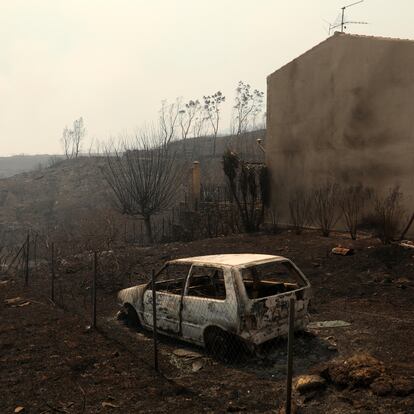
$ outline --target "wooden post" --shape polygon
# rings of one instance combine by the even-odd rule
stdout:
[[[94,255],[94,270],[93,274],[92,293],[92,328],[96,328],[96,290],[97,270],[97,253],[95,250]]]
[[[157,327],[156,306],[156,294],[155,273],[153,269],[152,272],[152,289],[153,311],[153,331],[154,353],[154,367],[157,372],[158,372],[158,354],[157,333]]]
[[[293,347],[294,333],[295,311],[295,299],[291,298],[289,302],[289,321],[288,344],[288,351],[287,374],[287,382],[286,405],[286,414],[291,414],[292,389],[293,365]]]
[[[54,250],[54,244],[52,241],[51,248],[51,298],[52,302],[54,302],[55,290],[55,269]]]
[[[26,258],[25,269],[25,283],[26,287],[28,285],[29,277],[29,262],[30,244],[30,238],[29,233],[28,231],[26,242],[26,255],[25,260]]]

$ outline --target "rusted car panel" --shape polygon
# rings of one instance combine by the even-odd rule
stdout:
[[[291,297],[295,298],[296,313],[294,326],[298,329],[305,328],[308,322],[308,307],[310,296],[310,284],[304,275],[290,260],[280,256],[249,254],[203,256],[169,261],[165,266],[167,277],[163,280],[156,278],[156,296],[157,328],[167,334],[204,346],[206,342],[205,333],[208,328],[213,327],[229,333],[252,345],[257,345],[276,337],[287,334],[288,324],[288,304]],[[121,305],[128,304],[134,308],[142,325],[152,330],[153,320],[152,292],[149,283],[120,291],[118,297]],[[176,265],[188,266],[178,272],[174,270]],[[173,269],[172,276],[168,274],[168,266]],[[287,279],[292,276],[293,282]]]

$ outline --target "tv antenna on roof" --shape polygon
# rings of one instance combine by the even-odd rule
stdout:
[[[367,22],[353,21],[346,21],[345,18],[345,11],[346,9],[364,2],[364,0],[360,0],[360,1],[355,2],[346,6],[341,7],[341,22],[336,24],[330,24],[329,27],[329,34],[330,34],[332,30],[338,27],[341,27],[341,32],[343,33],[346,28],[346,26],[344,25],[351,24],[368,24]]]

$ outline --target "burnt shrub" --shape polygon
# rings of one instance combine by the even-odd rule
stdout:
[[[388,190],[388,192],[384,195],[376,195],[374,199],[374,210],[371,219],[371,223],[374,227],[375,235],[385,244],[387,244],[394,240],[401,232],[404,220],[404,210],[402,206],[403,194],[400,190],[400,186],[394,186]]]
[[[313,191],[312,215],[315,223],[320,229],[323,236],[328,237],[332,229],[338,221],[340,217],[339,201],[340,197],[340,187],[337,183],[327,182],[319,187],[316,187]]]

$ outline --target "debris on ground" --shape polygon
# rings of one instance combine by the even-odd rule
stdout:
[[[414,249],[414,242],[412,241],[406,240],[404,240],[400,242],[400,246],[405,248],[409,248]]]
[[[32,302],[28,301],[27,302],[24,298],[20,297],[14,297],[16,298],[5,299],[4,302],[7,305],[11,307],[23,307],[28,305]]]
[[[179,348],[172,351],[171,358],[171,363],[178,368],[183,371],[192,372],[197,372],[199,371],[211,362],[210,360],[203,355],[197,352],[187,349]]]
[[[175,356],[187,358],[199,358],[202,356],[201,354],[194,351],[181,348],[179,348],[172,351]]]
[[[326,385],[326,380],[320,376],[318,375],[303,375],[296,379],[295,384],[295,388],[300,394],[304,394],[308,392],[324,389]]]
[[[325,370],[321,372],[321,375],[329,381],[338,386],[355,388],[356,387],[368,387],[372,384],[374,380],[384,375],[384,364],[370,355],[365,353],[360,353],[346,359],[341,359],[330,362]]]
[[[331,321],[324,321],[312,322],[308,324],[308,328],[311,329],[332,328],[347,327],[351,326],[351,323],[341,320],[333,320]]]
[[[414,379],[410,378],[394,376],[387,372],[383,363],[370,355],[365,353],[361,353],[346,359],[339,359],[331,361],[326,368],[321,371],[319,374],[329,382],[341,388],[348,388],[352,389],[363,388],[369,388],[374,395],[383,397],[391,395],[405,397],[414,393]]]
[[[110,402],[104,402],[106,401],[102,402],[102,404],[101,404],[103,408],[118,408],[119,406],[114,404]]]
[[[333,254],[345,256],[349,256],[354,254],[354,250],[352,248],[348,248],[340,246],[336,246],[338,247],[334,247],[331,251]]]

